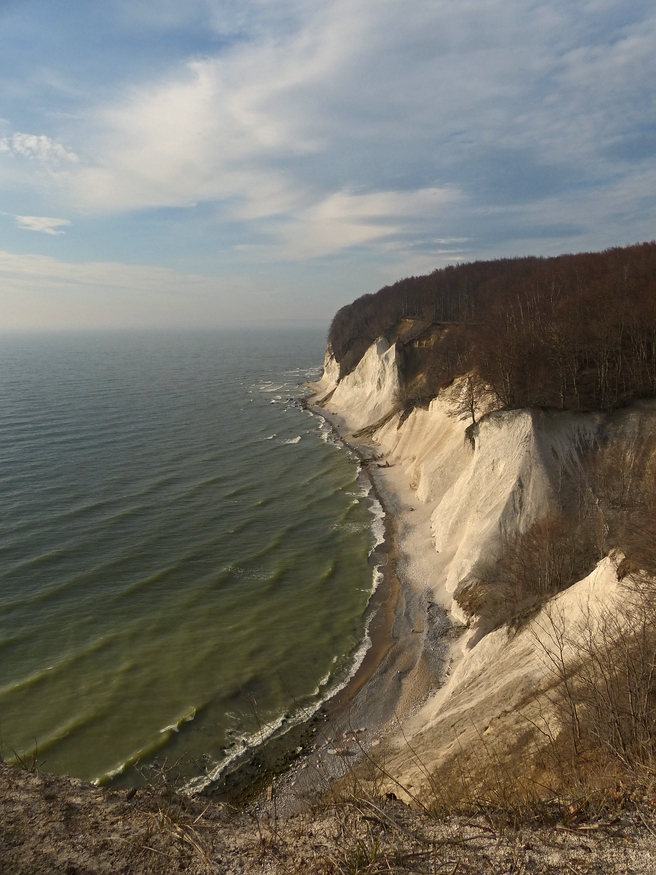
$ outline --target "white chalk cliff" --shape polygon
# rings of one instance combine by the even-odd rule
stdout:
[[[330,408],[346,418],[350,431],[355,431],[377,421],[394,408],[398,398],[400,386],[399,379],[398,357],[395,343],[391,345],[383,338],[369,348],[355,369],[341,380],[339,378],[339,367],[329,350],[326,355],[323,378],[314,386],[320,398],[330,394]]]
[[[340,380],[338,365],[328,351],[323,378],[315,385],[316,397],[348,436],[376,423],[365,438],[390,468],[376,472],[399,497],[398,508],[420,511],[412,520],[425,520],[425,537],[407,541],[405,548],[418,554],[406,557],[407,586],[426,591],[431,601],[448,606],[456,623],[466,619],[452,596],[480,561],[498,556],[506,543],[544,517],[559,512],[563,479],[577,475],[584,450],[594,449],[603,428],[605,439],[628,444],[646,423],[656,427],[656,407],[653,402],[639,402],[612,415],[514,410],[489,412],[466,434],[471,419],[459,414],[453,401],[457,386],[432,401],[428,408],[416,408],[404,418],[398,400],[401,380],[397,350],[382,339],[372,346],[353,371]],[[604,613],[623,596],[616,568],[621,555],[604,557],[592,573],[552,599],[515,634],[501,627],[480,638],[472,628],[461,636],[452,653],[452,668],[443,686],[408,714],[401,714],[401,727],[386,740],[386,769],[414,795],[425,790],[428,772],[483,743],[504,757],[512,747],[511,739],[522,739],[524,753],[558,731],[547,691],[554,686],[553,659],[575,660],[572,652],[554,653],[558,641],[574,639],[581,624]],[[554,616],[560,625],[558,635],[554,635]]]

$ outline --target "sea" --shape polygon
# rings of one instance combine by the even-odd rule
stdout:
[[[0,746],[3,759],[104,784],[133,780],[173,762],[189,789],[200,790],[216,782],[249,751],[310,717],[353,676],[367,649],[367,607],[380,575],[372,554],[383,538],[383,514],[355,457],[337,439],[324,419],[305,408],[306,382],[320,376],[326,330],[301,328],[171,332],[116,332],[10,335],[0,338]]]

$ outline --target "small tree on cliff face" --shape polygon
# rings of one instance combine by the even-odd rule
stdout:
[[[526,531],[507,541],[498,557],[478,562],[467,580],[463,581],[455,593],[455,600],[466,614],[478,617],[485,632],[504,624],[516,628],[551,597],[586,576],[594,567],[599,556],[581,521],[566,517],[558,518],[548,516],[537,521]]]
[[[455,382],[448,392],[447,399],[451,406],[451,414],[460,418],[471,417],[471,425],[477,425],[477,414],[481,412],[488,392],[484,383],[474,374],[468,374],[464,379]]]

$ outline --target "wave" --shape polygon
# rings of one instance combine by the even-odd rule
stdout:
[[[335,432],[331,425],[323,418],[319,429],[320,437],[323,442],[339,449],[343,449],[344,445]]]
[[[261,746],[275,737],[283,736],[293,728],[309,720],[329,701],[347,687],[362,665],[372,643],[369,631],[375,612],[371,610],[371,600],[385,577],[380,564],[373,567],[368,602],[365,611],[365,625],[363,637],[349,658],[350,666],[348,672],[333,683],[334,668],[324,675],[318,683],[312,695],[312,701],[306,704],[299,704],[293,712],[281,714],[260,728],[257,732],[245,735],[235,741],[227,754],[220,762],[216,762],[206,773],[189,780],[182,789],[188,793],[200,793],[209,786],[216,783],[233,767],[238,767],[239,763],[253,750]],[[375,517],[371,527],[374,538],[374,546],[369,553],[370,557],[378,545],[384,543],[384,525],[385,513],[379,500],[373,499],[370,511]],[[335,569],[334,562],[324,575],[325,581],[331,577]],[[332,661],[333,667],[339,663],[339,657],[335,656]]]
[[[26,761],[36,754],[41,755],[64,739],[70,736],[72,733],[85,727],[99,719],[101,715],[98,713],[87,713],[76,716],[47,735],[38,739],[38,745],[36,742],[32,748],[20,750],[15,752],[15,758],[7,760],[8,763],[15,764]]]
[[[50,672],[55,671],[56,665],[51,665],[39,670],[28,676],[14,682],[6,685],[0,689],[0,699],[17,692],[35,685],[46,678]]]
[[[227,754],[221,761],[216,763],[204,774],[191,779],[183,786],[182,791],[188,793],[200,793],[209,786],[218,782],[232,766],[236,766],[251,751],[261,746],[273,738],[282,736],[295,727],[310,720],[326,703],[347,687],[362,665],[367,653],[372,645],[369,630],[374,613],[367,610],[367,616],[364,636],[349,658],[350,664],[348,672],[332,684],[334,668],[329,671],[319,682],[313,693],[313,700],[306,704],[299,704],[294,711],[281,714],[260,728],[257,732],[245,735],[235,741]],[[384,576],[377,566],[372,576],[372,596]],[[338,664],[339,659],[336,655],[333,659],[333,666]],[[368,606],[372,603],[370,598]]]
[[[167,731],[162,731],[149,742],[135,751],[128,757],[114,767],[101,774],[91,782],[97,786],[103,786],[109,783],[115,778],[124,773],[127,769],[141,761],[150,758],[165,746],[170,740],[174,730],[170,729]]]
[[[218,782],[232,766],[236,766],[251,751],[261,746],[273,738],[282,736],[298,725],[308,721],[331,699],[345,688],[360,668],[372,643],[368,632],[370,620],[367,624],[365,636],[353,653],[350,669],[347,675],[332,685],[329,685],[333,675],[331,670],[319,683],[314,694],[315,700],[305,705],[300,705],[292,712],[282,714],[260,728],[257,732],[243,736],[235,741],[227,754],[220,762],[216,763],[204,774],[189,780],[182,788],[183,793],[200,793],[209,786]],[[332,662],[337,662],[337,656]]]
[[[182,561],[159,569],[146,577],[140,578],[122,587],[114,596],[114,601],[131,597],[136,593],[150,586],[159,584],[178,571],[183,565]]]
[[[376,548],[385,542],[385,512],[379,500],[373,499],[369,510],[374,516],[374,520],[372,524],[372,533],[374,537],[374,544],[370,551],[369,556],[376,550]]]
[[[12,486],[20,499],[8,517],[11,525],[23,524],[30,538],[3,553],[3,565],[10,565],[10,583],[3,598],[19,606],[18,618],[34,614],[24,628],[5,614],[1,638],[5,682],[16,680],[17,690],[4,690],[3,708],[20,708],[26,695],[40,702],[45,735],[73,715],[50,711],[49,691],[86,666],[87,636],[95,636],[90,649],[107,647],[107,657],[89,659],[89,677],[102,670],[116,646],[136,668],[110,697],[115,706],[119,692],[126,726],[140,719],[139,685],[153,662],[154,672],[169,669],[153,644],[174,609],[185,622],[170,624],[174,654],[182,641],[218,637],[224,601],[235,612],[243,594],[272,592],[278,606],[299,606],[292,584],[310,568],[323,572],[337,556],[337,570],[327,572],[335,586],[347,588],[354,607],[335,618],[335,638],[317,637],[316,647],[322,647],[322,669],[303,676],[302,720],[349,675],[367,638],[356,645],[352,622],[363,630],[362,612],[372,567],[365,562],[370,535],[349,535],[356,517],[365,528],[372,521],[365,508],[344,511],[349,529],[343,537],[330,533],[331,524],[356,497],[340,498],[346,487],[356,494],[356,468],[338,450],[344,449],[322,417],[308,422],[298,400],[308,393],[298,382],[313,373],[304,367],[282,372],[265,362],[259,373],[248,358],[237,378],[212,357],[203,379],[188,381],[189,370],[172,367],[170,384],[157,383],[157,400],[126,371],[135,387],[135,404],[119,421],[112,412],[123,408],[124,396],[109,388],[94,417],[85,412],[86,395],[80,399],[80,416],[65,424],[66,432],[83,429],[86,418],[94,424],[83,450],[40,458],[40,470],[26,469]],[[205,754],[204,733],[182,729],[194,717],[182,712],[191,701],[183,699],[166,710],[149,731],[156,739],[117,733],[105,745],[88,744],[89,761],[84,770],[103,781],[182,735],[180,746]],[[197,655],[199,700],[207,697],[216,725],[223,726],[223,677],[204,653]],[[263,713],[283,730],[288,724],[275,716],[286,705],[264,683],[274,669],[257,662],[255,682],[262,683],[262,699],[279,703]],[[43,634],[43,661],[17,664],[25,648],[13,646],[30,634]],[[59,621],[79,626],[80,654],[65,653],[71,646],[58,631]],[[110,635],[119,628],[123,645],[99,636],[99,627],[83,625],[99,616]],[[336,649],[341,651],[335,665],[309,696]],[[180,400],[179,406],[160,405],[168,387]],[[82,753],[70,754],[68,742],[60,747],[81,767]],[[257,623],[268,618],[265,605],[253,614]],[[89,394],[102,390],[103,380],[89,382]],[[303,447],[288,452],[274,448],[303,442]],[[88,732],[102,733],[106,714]],[[185,668],[173,680],[185,680],[194,673]],[[96,473],[104,475],[96,489],[90,489]],[[53,518],[67,525],[51,532]],[[351,559],[359,565],[351,578],[348,563]],[[212,612],[195,607],[211,600]],[[314,641],[298,643],[312,653]],[[214,623],[210,631],[203,626],[205,616]],[[80,730],[80,751],[87,745]]]
[[[196,708],[192,708],[172,723],[168,725],[160,730],[160,734],[171,733],[178,733],[183,725],[194,720],[196,716],[197,712]]]
[[[275,386],[271,385],[265,386],[260,386],[260,391],[264,393],[268,393],[277,392],[284,388],[285,388],[286,384],[285,383]]]
[[[79,649],[68,654],[53,664],[39,669],[30,675],[9,683],[0,689],[0,699],[3,699],[15,693],[36,685],[44,680],[49,679],[64,671],[68,670],[82,659],[90,655],[101,651],[120,637],[120,632],[117,631],[102,635]]]

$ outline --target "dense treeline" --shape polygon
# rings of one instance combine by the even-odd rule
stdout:
[[[434,394],[456,376],[468,372],[492,388],[502,407],[540,406],[580,410],[610,408],[633,398],[656,395],[656,242],[599,252],[546,258],[523,258],[471,263],[437,270],[428,276],[405,279],[372,295],[365,295],[336,313],[328,338],[343,375],[353,369],[369,345],[379,336],[389,334],[403,317],[432,323],[431,341],[422,352],[423,396]]]

